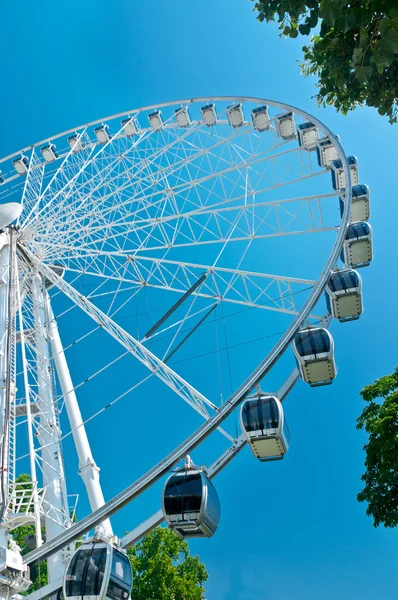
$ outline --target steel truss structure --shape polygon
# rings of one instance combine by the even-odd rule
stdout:
[[[137,109],[65,132],[0,160],[3,183],[0,188],[0,203],[18,202],[23,208],[19,218],[0,232],[0,379],[5,383],[0,389],[0,504],[1,508],[0,547],[9,548],[12,530],[21,525],[33,525],[32,551],[23,560],[28,565],[47,558],[49,585],[29,597],[34,600],[57,592],[76,539],[96,527],[106,540],[114,536],[109,517],[156,482],[217,429],[230,441],[227,448],[208,470],[212,478],[245,446],[245,437],[228,432],[228,417],[282,357],[302,323],[331,323],[320,300],[331,272],[338,262],[350,216],[351,186],[337,192],[331,189],[330,170],[317,162],[315,146],[298,145],[297,136],[282,137],[276,123],[280,115],[290,115],[295,124],[311,122],[320,140],[329,140],[342,162],[346,181],[350,181],[349,165],[338,138],[314,117],[286,104],[258,98],[217,97],[187,100]],[[174,450],[106,504],[80,409],[83,384],[116,365],[123,356],[139,366],[133,388],[125,389],[115,401],[148,381],[184,401],[199,414],[203,423]],[[277,343],[250,368],[250,373],[229,395],[200,391],[201,378],[191,382],[177,360],[195,339],[204,351],[208,338],[200,333],[210,322],[235,323],[231,317],[249,312],[264,328],[275,321],[284,329]],[[122,355],[111,355],[79,384],[71,376],[67,359],[70,348],[80,348],[95,331],[108,336]],[[74,524],[75,501],[68,494],[62,445],[61,419],[64,413],[74,442],[91,512]],[[3,565],[1,594],[7,597],[27,589],[29,579],[17,547],[11,547],[20,564],[17,578],[8,563]],[[87,328],[64,346],[62,323],[78,310]],[[122,547],[130,546],[164,519],[160,511],[121,540]],[[257,130],[250,111],[266,104],[270,119],[265,131]],[[242,105],[244,118],[238,126],[231,126],[227,112],[229,104]],[[217,122],[211,128],[203,122],[200,107],[215,104]],[[282,401],[299,378],[296,368],[279,389]],[[191,117],[186,126],[176,123],[176,110],[188,108]],[[306,250],[315,255],[320,247],[318,264],[307,271]],[[155,127],[147,117],[156,109],[162,111],[161,125]],[[341,197],[345,208],[336,223],[336,207]],[[125,323],[133,309],[137,318],[134,326]],[[138,318],[144,296],[146,301],[143,319]],[[224,369],[219,358],[220,380]],[[30,473],[23,481],[20,472]]]

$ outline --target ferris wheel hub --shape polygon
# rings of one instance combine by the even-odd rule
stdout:
[[[22,205],[18,203],[14,202],[10,202],[5,204],[0,205],[0,230],[4,229],[10,225],[21,215],[22,209]]]

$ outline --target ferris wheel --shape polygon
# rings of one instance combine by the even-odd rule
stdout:
[[[28,565],[47,558],[49,584],[28,598],[44,598],[62,590],[66,597],[128,598],[132,580],[124,550],[163,521],[184,537],[213,536],[221,514],[213,479],[247,443],[256,458],[264,462],[283,458],[289,447],[289,433],[282,401],[300,378],[313,387],[330,384],[337,373],[333,338],[328,328],[333,317],[341,322],[358,319],[362,311],[362,281],[357,269],[369,265],[373,256],[369,190],[359,179],[357,157],[345,155],[338,137],[313,116],[286,104],[257,98],[219,97],[184,100],[136,109],[69,130],[0,160],[0,374],[5,384],[0,389],[1,420],[0,425],[0,530],[2,595],[15,595],[29,588]],[[131,395],[128,411],[134,414],[137,391],[148,400],[147,412],[162,420],[172,416],[174,426],[181,429],[181,443],[169,453],[155,455],[154,466],[106,503],[85,426]],[[165,476],[161,508],[120,540],[114,534],[109,517]],[[73,439],[90,508],[89,514],[75,523],[66,482],[69,456],[62,452],[64,438]],[[196,466],[188,455],[213,435],[222,440],[223,450],[208,467]],[[23,558],[8,532],[26,523],[35,526],[31,552]],[[91,414],[83,419],[86,391],[94,380],[99,382]],[[75,552],[74,540],[93,532]],[[243,349],[244,359],[233,354],[233,348]],[[31,475],[24,482],[17,477],[21,472]],[[186,420],[197,428],[187,431]]]

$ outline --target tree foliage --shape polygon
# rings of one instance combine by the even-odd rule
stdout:
[[[359,502],[368,502],[367,515],[373,517],[375,527],[382,524],[386,527],[394,527],[398,525],[398,366],[394,373],[384,377],[365,387],[361,393],[362,398],[368,403],[358,421],[357,428],[366,430],[370,438],[364,449],[366,453],[365,466],[366,470],[362,477],[365,487],[358,495]]]
[[[398,0],[251,0],[256,2],[255,7],[259,21],[278,21],[281,35],[296,38],[299,34],[307,36],[314,30],[315,35],[310,38],[309,44],[303,47],[304,61],[301,66],[303,75],[318,75],[318,103],[322,105],[333,105],[344,114],[358,105],[366,105],[377,108],[380,115],[387,115],[391,123],[397,122],[398,114]]]
[[[29,588],[23,595],[26,595],[48,584],[47,561],[43,561],[30,567],[30,577],[32,584]],[[13,530],[11,534],[13,538],[21,549],[21,554],[24,555],[28,553],[31,549],[25,544],[25,538],[28,536],[34,535],[35,529],[33,525],[22,525]]]
[[[190,556],[187,542],[179,537],[171,530],[159,527],[128,551],[128,555],[133,569],[133,588],[131,596],[132,600],[201,600],[204,596],[204,589],[203,584],[208,578],[207,570],[197,557]]]
[[[28,594],[42,587],[48,583],[47,562],[43,561],[30,567],[30,577],[32,581],[32,584],[24,595]],[[26,554],[32,549],[26,545],[26,538],[35,535],[35,529],[34,525],[23,525],[16,528],[10,532],[12,537],[20,548],[22,556]],[[16,490],[18,488],[18,484],[24,484],[31,481],[30,475],[23,473],[16,478]],[[30,486],[19,486],[26,491]],[[43,538],[45,534],[44,528],[43,527],[42,532]],[[32,506],[30,510],[34,510]]]

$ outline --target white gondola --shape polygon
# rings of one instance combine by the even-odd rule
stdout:
[[[188,457],[185,466],[175,471],[167,480],[164,487],[162,497],[162,506],[165,519],[169,527],[182,537],[211,537],[215,532],[218,526],[220,518],[220,505],[218,495],[203,467],[195,467]]]
[[[297,126],[298,141],[300,146],[308,150],[315,150],[318,139],[318,131],[317,126],[310,122],[305,122]]]
[[[234,128],[238,128],[244,125],[244,117],[242,105],[241,103],[229,106],[226,111],[228,121],[230,125]]]
[[[137,134],[139,130],[138,120],[134,117],[129,117],[127,118],[122,120],[121,123],[124,132],[126,136],[131,137]]]
[[[369,223],[365,222],[361,222],[350,225],[347,230],[346,236],[341,254],[341,259],[345,264],[355,268],[358,268],[368,266],[373,258],[373,254],[372,229]]]
[[[14,159],[12,163],[15,169],[19,175],[23,175],[27,173],[29,169],[29,161],[28,157],[24,155],[20,155],[19,157]]]
[[[160,130],[163,126],[164,125],[163,120],[162,113],[160,110],[156,110],[149,114],[148,113],[148,118],[150,125],[153,130]]]
[[[56,150],[56,147],[54,143],[49,143],[39,149],[41,152],[43,157],[47,163],[50,163],[55,161],[59,156]]]
[[[75,133],[68,137],[68,143],[71,149],[74,153],[77,153],[81,151],[85,146],[85,145],[82,139],[81,134]]]
[[[352,198],[350,214],[350,224],[366,221],[370,218],[370,191],[368,186],[363,184],[359,184],[352,187]],[[340,214],[343,215],[344,207],[344,198],[340,196]]]
[[[281,402],[276,396],[268,396],[260,393],[254,397],[248,398],[242,405],[240,415],[240,421],[242,430],[249,444],[254,455],[262,462],[282,459],[288,450],[290,435],[288,427],[284,417],[284,413]]]
[[[345,322],[358,319],[363,311],[362,292],[362,280],[359,274],[354,269],[343,269],[332,272],[325,289],[327,307],[330,314],[341,322]]]
[[[282,114],[276,116],[275,120],[278,136],[285,140],[294,139],[297,135],[297,133],[294,116],[293,112],[290,112]]]
[[[344,171],[342,161],[341,159],[331,161],[331,165],[332,184],[335,191],[345,189],[346,183]],[[357,157],[353,156],[348,156],[347,159],[349,167],[350,173],[351,185],[353,186],[358,184],[358,161]]]
[[[176,119],[178,126],[184,128],[188,128],[191,124],[192,123],[189,112],[188,107],[185,107],[187,106],[176,109],[175,108],[175,113]]]
[[[107,124],[103,124],[101,125],[96,127],[94,130],[95,135],[99,144],[105,144],[109,142],[111,138],[110,130],[108,125]]]
[[[334,355],[334,342],[332,337],[328,330],[320,327],[309,327],[299,331],[296,335],[293,341],[293,348],[300,374],[303,380],[308,383],[313,387],[324,385],[331,384],[337,373]]]
[[[318,163],[320,167],[331,168],[331,162],[339,158],[338,152],[336,147],[329,138],[324,138],[319,141],[316,147],[317,157]],[[339,136],[335,137],[339,140]]]
[[[263,106],[256,107],[251,111],[253,127],[259,132],[263,132],[268,130],[270,126],[270,120],[268,108],[266,105],[261,105]]]
[[[210,103],[200,108],[201,112],[203,121],[206,126],[210,127],[215,125],[217,121],[217,116],[216,112],[215,105],[214,103]]]
[[[5,178],[1,170],[0,173],[0,185],[4,184],[5,182]]]
[[[129,600],[132,586],[132,570],[130,562],[125,553],[111,544],[103,542],[85,542],[76,550],[69,563],[65,572],[63,587],[64,600]]]

